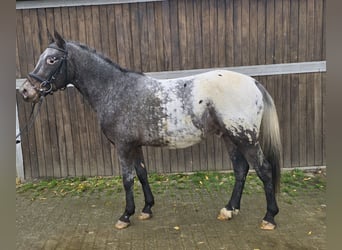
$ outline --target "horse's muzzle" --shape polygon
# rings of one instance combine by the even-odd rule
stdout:
[[[39,91],[37,91],[33,84],[28,80],[26,80],[20,87],[18,91],[22,96],[24,100],[28,102],[32,102],[35,103],[39,101],[39,97],[40,97]]]

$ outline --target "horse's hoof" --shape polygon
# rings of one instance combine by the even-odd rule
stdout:
[[[141,213],[138,217],[139,220],[146,220],[151,218],[152,216],[152,214],[141,212]]]
[[[233,215],[233,211],[229,210],[228,211],[225,207],[221,209],[219,215],[218,214],[217,219],[222,220],[222,221],[225,220],[229,220],[231,219]]]
[[[277,226],[273,224],[264,220],[263,220],[260,227],[262,230],[274,230],[276,227]]]
[[[115,225],[115,228],[119,229],[123,229],[127,228],[130,224],[129,222],[124,222],[120,220],[119,219]]]

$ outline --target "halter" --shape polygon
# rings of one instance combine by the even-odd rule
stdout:
[[[58,50],[64,53],[64,54],[61,58],[60,62],[57,68],[53,71],[52,71],[47,79],[44,79],[37,75],[38,74],[31,73],[27,74],[31,77],[40,82],[40,86],[35,90],[39,91],[42,96],[45,96],[49,94],[53,94],[53,83],[52,83],[56,78],[57,74],[61,73],[61,69],[64,63],[65,65],[66,71],[66,75],[65,79],[67,79],[67,57],[68,53],[66,50],[59,48],[49,46],[48,48],[50,48]],[[64,89],[66,87],[64,87],[60,89]]]

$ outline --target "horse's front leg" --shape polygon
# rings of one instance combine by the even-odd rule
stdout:
[[[130,224],[130,218],[135,212],[135,207],[133,190],[134,182],[134,158],[135,156],[133,148],[126,146],[128,145],[123,146],[119,145],[118,150],[119,158],[122,170],[123,184],[125,192],[126,204],[124,212],[115,225],[116,229],[122,229],[128,227]]]
[[[139,180],[142,186],[143,191],[145,200],[145,204],[143,209],[139,217],[139,219],[144,220],[148,219],[152,217],[152,211],[151,209],[154,204],[154,199],[148,180],[147,172],[146,167],[144,162],[142,148],[140,147],[136,150],[139,152],[137,152],[139,156],[136,160],[134,166]]]
[[[118,147],[119,158],[122,170],[123,182],[126,198],[126,205],[125,210],[123,214],[119,219],[115,226],[116,228],[121,229],[128,227],[130,224],[130,218],[135,212],[135,207],[133,191],[134,180],[134,176],[133,169],[135,169],[140,182],[141,182],[145,198],[145,205],[139,218],[140,219],[147,219],[151,218],[152,214],[151,208],[154,204],[154,198],[151,191],[148,181],[147,177],[147,173],[144,162],[143,157],[142,148],[134,146],[135,147],[128,146],[127,145]]]

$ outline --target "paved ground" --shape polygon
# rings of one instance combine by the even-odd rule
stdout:
[[[279,195],[278,200],[280,212],[277,218],[278,226],[275,231],[268,232],[259,229],[259,223],[265,212],[265,199],[263,193],[244,195],[242,201],[242,209],[239,215],[232,220],[223,222],[216,219],[218,211],[227,202],[228,194],[220,191],[196,190],[181,190],[172,188],[165,193],[155,194],[156,204],[153,211],[155,216],[149,221],[139,221],[136,214],[132,219],[132,224],[129,228],[120,231],[115,229],[114,225],[124,206],[124,197],[122,192],[111,196],[96,194],[87,195],[83,197],[67,197],[61,198],[49,197],[32,201],[28,194],[17,194],[16,203],[17,249],[27,250],[32,249],[161,249],[249,249],[253,250],[280,249],[326,249],[326,201],[325,194],[319,190],[309,194],[299,194],[295,197],[290,197],[284,194]],[[141,193],[136,195],[137,210],[142,209],[143,198]]]

